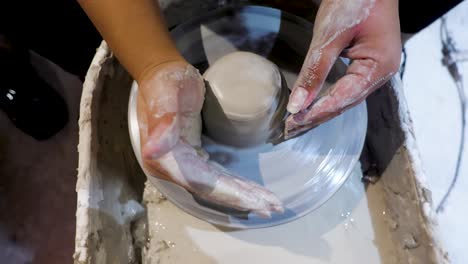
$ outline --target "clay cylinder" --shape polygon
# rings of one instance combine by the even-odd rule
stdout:
[[[202,113],[205,127],[205,134],[219,143],[236,147],[252,147],[266,143],[272,138],[277,136],[282,127],[283,118],[286,112],[287,97],[288,93],[285,83],[277,66],[265,58],[250,52],[233,52],[217,60],[204,74],[207,91]]]

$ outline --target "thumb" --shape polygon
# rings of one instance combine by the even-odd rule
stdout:
[[[170,151],[175,146],[179,139],[180,135],[180,130],[179,119],[177,115],[173,114],[168,114],[164,117],[155,122],[156,124],[152,126],[150,124],[148,127],[148,136],[146,141],[143,146],[142,153],[145,159],[157,160],[162,156]]]
[[[287,109],[290,113],[295,114],[307,108],[318,95],[331,69],[342,50],[346,48],[352,39],[351,31],[346,33],[342,34],[330,42],[323,44],[314,44],[315,36],[313,39],[310,47],[305,59],[297,80],[294,85],[292,91],[288,104]]]
[[[175,145],[179,139],[180,135],[180,119],[177,112],[170,112],[160,115],[155,114],[147,105],[141,94],[139,94],[137,103],[138,109],[138,120],[140,128],[141,151],[143,160],[156,160],[170,151]]]

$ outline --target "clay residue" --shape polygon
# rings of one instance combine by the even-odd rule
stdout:
[[[407,111],[405,99],[401,91],[401,83],[394,78],[367,99],[369,119],[366,148],[366,160],[375,167],[376,173],[381,177],[377,185],[369,188],[381,188],[380,193],[386,208],[387,223],[390,230],[390,237],[395,249],[396,263],[445,263],[447,260],[439,243],[435,231],[436,224],[431,217],[432,206],[430,194],[424,186],[424,176],[417,153],[417,149],[411,129],[411,120]],[[379,236],[383,239],[390,239],[385,236]]]
[[[142,214],[143,208],[139,203],[142,194],[144,175],[135,158],[130,141],[127,122],[127,105],[131,79],[127,72],[118,64],[104,42],[99,49],[92,63],[84,84],[80,110],[78,150],[79,154],[78,177],[76,186],[77,198],[75,253],[73,257],[76,263],[130,263],[137,262],[131,231],[132,224]]]
[[[388,210],[383,195],[383,187],[381,183],[367,186],[366,191],[367,201],[372,222],[372,228],[375,233],[375,237],[374,242],[380,254],[382,264],[387,264],[402,263],[397,261],[398,257],[395,246],[397,247],[390,238],[392,232],[398,228],[398,224],[387,214]]]
[[[383,188],[383,194],[387,208],[386,212],[394,227],[391,238],[396,246],[398,259],[397,263],[419,263],[423,264],[430,263],[440,263],[437,259],[432,235],[425,227],[429,224],[422,214],[423,209],[422,206],[423,202],[419,196],[417,189],[415,176],[410,168],[411,166],[407,151],[403,146],[396,154],[384,173],[380,182]]]
[[[201,263],[205,264],[216,263],[214,259],[204,254],[196,245],[187,232],[188,227],[186,223],[198,224],[202,225],[207,229],[217,230],[214,226],[193,217],[177,208],[162,195],[151,183],[147,182],[145,188],[143,199],[146,209],[147,215],[144,221],[138,222],[141,231],[136,236],[135,240],[139,242],[142,249],[142,264],[169,264],[190,263]]]

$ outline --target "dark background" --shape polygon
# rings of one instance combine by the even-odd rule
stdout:
[[[102,39],[77,2],[73,0],[56,0],[32,1],[2,0],[0,4],[0,34],[5,34],[21,43],[27,47],[52,61],[71,73],[84,77],[94,54]],[[437,0],[415,1],[404,0],[400,2],[400,17],[402,33],[416,33],[427,26],[463,0]],[[302,4],[295,0],[293,5],[287,1],[278,0],[273,2],[277,7],[290,6],[300,9]],[[311,5],[304,0],[304,6]],[[87,1],[99,1],[97,0],[83,0]]]

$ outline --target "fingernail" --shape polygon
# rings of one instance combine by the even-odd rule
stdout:
[[[271,218],[271,214],[270,211],[266,210],[259,210],[254,212],[259,216],[263,218]]]
[[[274,207],[273,205],[273,210],[279,213],[284,213],[284,209],[283,206],[279,205],[275,205]]]
[[[288,112],[294,114],[302,110],[302,108],[305,102],[308,95],[308,91],[301,87],[297,87],[293,92],[289,101],[287,108]]]

